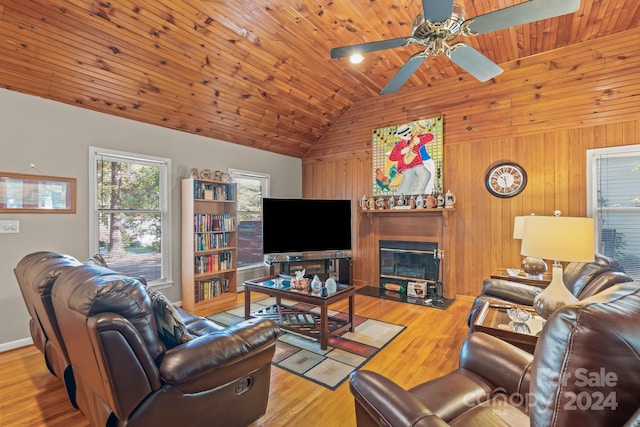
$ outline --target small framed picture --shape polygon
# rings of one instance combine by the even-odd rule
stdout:
[[[407,296],[411,297],[420,298],[424,298],[426,294],[427,289],[427,285],[426,283],[414,282],[408,282],[407,287]]]

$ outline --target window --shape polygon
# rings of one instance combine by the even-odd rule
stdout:
[[[237,251],[237,264],[238,268],[254,266],[263,262],[262,241],[262,199],[269,196],[269,189],[270,175],[253,172],[230,169],[229,172],[232,179],[237,185],[237,214],[238,228]]]
[[[150,285],[171,283],[171,249],[170,245],[171,229],[169,190],[171,164],[169,159],[90,147],[90,216],[90,254],[99,253],[111,268],[124,274],[143,277]]]
[[[587,150],[587,171],[588,175],[587,188],[588,211],[590,216],[595,219],[596,227],[596,248],[601,253],[619,260],[627,273],[636,280],[640,280],[640,145],[631,145]]]

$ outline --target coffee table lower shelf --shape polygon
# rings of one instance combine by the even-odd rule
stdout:
[[[316,339],[321,341],[321,314],[297,308],[282,304],[274,304],[252,312],[250,317],[263,318],[271,320],[278,324],[282,329]],[[328,317],[327,320],[328,337],[338,334],[350,329],[351,324],[348,320],[344,320],[336,317]]]

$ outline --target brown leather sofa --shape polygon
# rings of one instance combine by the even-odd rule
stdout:
[[[79,261],[72,257],[58,253],[41,251],[27,255],[19,262],[14,270],[15,275],[28,311],[31,318],[29,322],[30,332],[34,345],[43,353],[46,365],[51,373],[61,379],[65,384],[70,401],[74,407],[77,407],[75,400],[75,383],[66,348],[62,340],[51,301],[51,288],[62,271],[66,269],[83,265]]]
[[[611,287],[573,305],[566,306],[553,313],[545,325],[533,355],[491,335],[475,332],[468,336],[460,351],[459,368],[443,376],[408,389],[377,373],[363,370],[354,372],[350,378],[350,389],[355,399],[357,427],[384,426],[521,426],[541,427],[562,426],[603,427],[640,425],[640,294],[640,282],[629,282]]]
[[[184,340],[170,345],[164,340],[155,302],[159,293],[146,288],[139,280],[98,265],[81,263],[63,255],[70,265],[61,269],[50,287],[50,303],[49,322],[59,331],[61,347],[65,349],[75,385],[75,401],[92,426],[210,426],[214,425],[237,426],[249,425],[265,413],[269,396],[271,363],[279,330],[272,321],[254,319],[229,327],[218,324],[208,319],[190,314],[172,306],[169,311],[174,315],[173,321],[179,323]],[[37,286],[38,276],[29,268],[32,264],[28,255],[16,266],[16,276],[29,287]],[[31,310],[33,323],[35,310]]]
[[[583,263],[577,262],[569,263],[563,271],[563,280],[568,289],[580,300],[591,296],[616,284],[630,282],[633,278],[624,273],[624,269],[615,259],[596,253],[594,262]],[[467,318],[467,323],[471,331],[477,316],[485,301],[498,304],[510,305],[514,304],[532,306],[535,296],[543,289],[533,285],[524,284],[502,279],[484,279],[481,294],[476,297]]]

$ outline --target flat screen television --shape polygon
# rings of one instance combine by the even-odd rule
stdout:
[[[268,255],[317,251],[342,250],[351,250],[351,200],[272,198],[263,198],[263,253]]]

